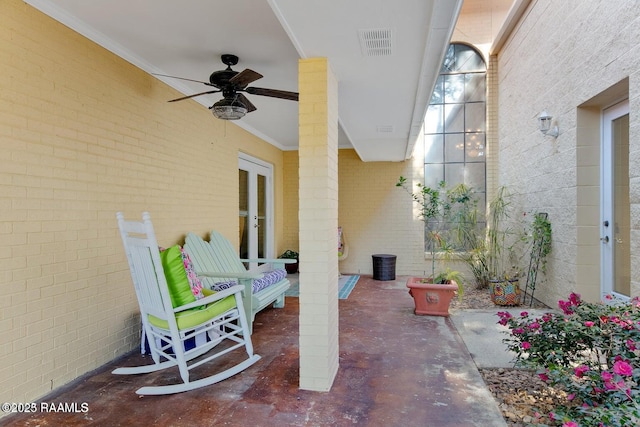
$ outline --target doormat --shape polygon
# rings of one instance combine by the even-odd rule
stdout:
[[[342,275],[339,279],[339,290],[338,295],[339,299],[347,299],[349,295],[354,288],[360,276],[358,275]],[[297,279],[290,278],[291,283],[291,287],[286,291],[285,296],[295,297],[299,297],[299,283]]]

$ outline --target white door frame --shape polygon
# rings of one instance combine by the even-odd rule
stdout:
[[[612,121],[629,114],[629,100],[624,100],[602,110],[601,165],[600,215],[601,265],[601,294],[603,298],[608,295],[612,295],[617,299],[627,300],[629,297],[614,291],[616,239],[615,232],[616,225],[614,221],[615,216],[614,183],[614,149]]]
[[[253,259],[258,258],[258,198],[257,200],[258,192],[257,176],[261,175],[265,177],[265,187],[266,192],[265,197],[265,211],[264,226],[266,226],[263,258],[274,258],[273,249],[274,243],[273,216],[274,212],[273,193],[273,165],[244,153],[239,153],[238,160],[238,168],[248,172],[249,176],[248,189],[249,198],[248,209],[246,213],[248,219],[246,233],[248,233],[248,258]],[[260,269],[256,263],[251,263],[248,269],[253,270]],[[246,214],[240,212],[240,216]]]

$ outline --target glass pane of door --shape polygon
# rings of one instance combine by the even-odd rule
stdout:
[[[626,296],[630,296],[630,211],[629,188],[629,116],[628,114],[613,120],[612,125],[613,159],[613,179],[614,201],[613,214],[614,220],[613,241],[614,277],[613,292]]]
[[[239,254],[241,258],[248,258],[249,249],[248,248],[248,221],[249,199],[249,190],[248,171],[240,169],[239,172],[239,249]]]
[[[611,294],[619,298],[628,298],[630,294],[630,211],[629,182],[629,105],[627,100],[603,110],[602,168],[601,195],[602,210],[601,219],[601,253],[602,257],[601,266],[602,273],[601,282],[601,291],[604,296]]]
[[[258,232],[257,241],[258,257],[261,258],[266,258],[266,249],[267,245],[266,240],[267,235],[266,232],[266,205],[267,179],[265,175],[257,174],[257,219],[256,217]]]

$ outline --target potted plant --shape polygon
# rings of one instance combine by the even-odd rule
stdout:
[[[285,264],[285,268],[288,274],[294,274],[298,272],[299,261],[299,253],[295,251],[291,250],[287,250],[281,254],[278,258],[287,259],[294,259],[297,261],[294,263]]]
[[[510,217],[511,196],[506,187],[502,186],[498,190],[496,197],[489,203],[489,210],[487,234],[486,255],[489,279],[488,283],[491,300],[498,305],[519,305],[521,301],[521,293],[519,285],[519,272],[517,265],[516,244],[519,240],[508,222]]]
[[[448,316],[448,309],[451,300],[457,291],[459,299],[463,294],[463,279],[461,273],[447,269],[436,274],[436,256],[442,256],[446,263],[453,253],[459,249],[460,239],[467,227],[476,226],[465,221],[470,217],[469,212],[475,209],[475,201],[472,196],[472,189],[462,184],[448,190],[444,181],[440,182],[437,188],[431,188],[418,183],[419,192],[415,193],[409,188],[406,178],[401,176],[396,184],[397,187],[402,187],[420,207],[420,217],[425,225],[425,250],[430,254],[431,262],[431,275],[427,277],[412,277],[408,279],[407,286],[415,304],[415,314],[428,315]]]
[[[414,313],[418,315],[425,315],[448,316],[450,303],[457,291],[460,298],[462,294],[462,276],[459,272],[448,269],[440,274],[435,278],[411,277],[407,280],[407,286],[409,289],[409,294],[413,297],[415,306]]]

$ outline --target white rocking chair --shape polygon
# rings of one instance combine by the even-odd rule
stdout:
[[[244,287],[237,285],[220,292],[206,292],[203,298],[175,307],[171,300],[175,297],[170,288],[172,278],[167,279],[149,213],[143,212],[142,221],[126,221],[120,211],[117,215],[118,223],[141,313],[143,330],[148,340],[153,364],[134,367],[124,367],[113,370],[113,374],[138,374],[149,373],[172,367],[178,366],[183,383],[161,386],[149,386],[138,389],[136,393],[142,395],[159,395],[183,392],[214,384],[237,374],[255,363],[261,358],[254,353],[241,296]],[[221,372],[198,380],[190,381],[190,370],[243,347],[248,355],[243,361]],[[205,332],[209,337],[209,341],[189,350],[185,349],[185,341]],[[222,343],[231,342],[230,346]]]

